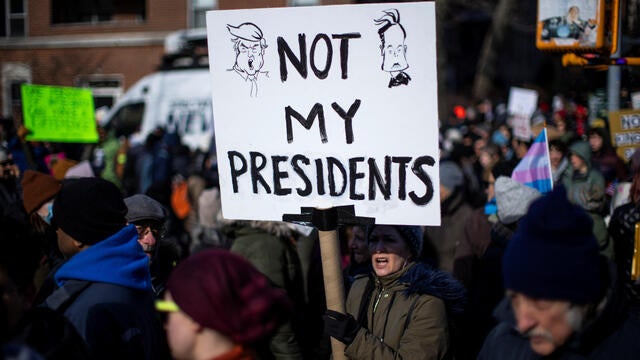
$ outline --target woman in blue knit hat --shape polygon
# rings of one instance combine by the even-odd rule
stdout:
[[[346,304],[347,315],[328,310],[325,316],[325,329],[328,334],[346,345],[345,354],[349,359],[447,359],[452,358],[451,316],[458,314],[462,309],[463,287],[448,274],[416,261],[422,246],[422,229],[417,226],[396,226],[378,225],[369,229],[368,237],[373,273],[357,277],[349,292]]]

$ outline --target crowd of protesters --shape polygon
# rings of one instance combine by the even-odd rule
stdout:
[[[640,221],[640,150],[627,161],[617,155],[604,120],[589,121],[587,108],[568,100],[555,102],[552,109],[541,103],[532,120],[533,135],[547,127],[554,190],[545,195],[512,179],[510,174],[527,152],[534,138],[517,138],[503,106],[494,106],[486,100],[441,120],[439,179],[441,226],[384,225],[344,226],[339,229],[344,274],[346,314],[326,309],[318,235],[313,228],[281,222],[229,220],[222,218],[215,149],[194,152],[180,142],[179,136],[158,128],[142,143],[131,143],[114,129],[100,128],[98,144],[41,143],[25,141],[28,130],[5,118],[0,124],[0,336],[4,359],[330,359],[330,336],[344,344],[347,359],[535,359],[550,356],[560,359],[640,359],[640,276],[634,271],[636,226]]]

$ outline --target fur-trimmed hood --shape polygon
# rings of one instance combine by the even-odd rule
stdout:
[[[449,273],[435,269],[429,265],[418,262],[407,270],[398,281],[408,286],[403,292],[407,297],[412,294],[431,295],[439,298],[443,300],[449,313],[454,314],[459,314],[463,312],[466,300],[465,295],[465,290],[462,284],[454,278]]]

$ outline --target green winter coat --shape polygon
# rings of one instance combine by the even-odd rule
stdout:
[[[605,209],[606,202],[605,191],[605,180],[602,174],[591,166],[591,153],[589,145],[585,142],[578,142],[571,145],[570,152],[580,157],[587,163],[588,169],[586,174],[580,174],[575,169],[571,168],[566,171],[561,183],[566,187],[569,201],[581,207],[587,211],[593,220],[593,232],[601,247],[601,252],[610,259],[613,255],[613,248],[612,244],[608,239],[608,235],[606,225],[602,214]]]
[[[301,265],[295,247],[289,238],[293,233],[285,224],[276,222],[237,222],[232,232],[226,234],[234,239],[230,250],[245,257],[277,287],[284,289],[297,307],[304,299],[304,294]],[[270,351],[276,359],[302,359],[302,355],[292,323],[288,322],[282,325],[270,341]]]
[[[350,359],[452,359],[451,338],[451,328],[448,314],[452,311],[459,311],[464,292],[462,286],[448,274],[421,263],[412,263],[405,270],[380,278],[371,275],[358,277],[352,286],[346,302],[346,311],[357,319],[363,327],[359,331],[351,344],[346,347],[345,354]]]

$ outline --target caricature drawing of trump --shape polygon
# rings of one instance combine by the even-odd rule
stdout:
[[[236,55],[235,62],[231,70],[235,71],[239,75],[246,81],[251,83],[250,97],[256,97],[258,92],[258,79],[260,75],[268,76],[268,72],[260,70],[264,64],[264,53],[267,46],[261,29],[253,23],[246,22],[237,26],[227,25],[227,28],[232,37],[231,41],[234,41],[234,48]]]
[[[406,57],[407,47],[405,44],[406,32],[400,21],[400,15],[397,9],[384,10],[384,16],[374,20],[376,25],[381,25],[378,32],[381,42],[380,46],[382,58],[382,64],[381,69],[389,73],[391,77],[389,83],[389,88],[402,85],[407,85],[412,78],[403,71],[409,67]]]

